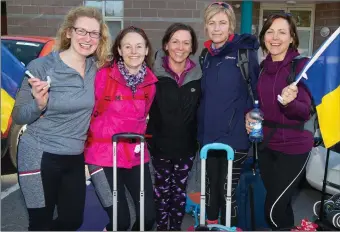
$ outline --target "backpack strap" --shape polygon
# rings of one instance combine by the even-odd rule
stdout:
[[[292,129],[302,131],[304,130],[304,122],[293,125],[290,125],[278,123],[266,120],[263,120],[263,126],[270,128],[270,130],[267,136],[260,145],[259,148],[261,150],[267,146],[270,140],[279,128],[282,129]]]
[[[149,99],[149,95],[151,90],[152,85],[147,85],[144,89],[144,94],[140,95],[129,96],[119,95],[114,96],[114,100],[145,100]]]
[[[157,50],[154,55],[154,60],[156,60],[159,50]]]
[[[92,116],[95,117],[96,117],[106,110],[111,101],[114,100],[115,94],[117,87],[117,81],[111,78],[110,75],[110,70],[108,67],[107,72],[107,74],[104,91],[102,96],[99,100],[97,106],[94,111]]]
[[[201,69],[202,70],[203,70],[203,66],[208,54],[208,49],[206,48],[204,48],[201,53],[199,57],[199,62]]]
[[[259,79],[264,69],[264,61],[262,61],[259,66],[260,67],[260,71],[258,77]]]
[[[237,67],[239,67],[243,78],[245,81],[247,85],[249,94],[252,99],[253,103],[254,103],[255,100],[253,92],[251,85],[251,80],[249,74],[249,49],[239,49],[238,52],[238,58]]]
[[[287,78],[287,84],[289,85],[293,83],[295,81],[297,73],[296,74],[296,69],[297,65],[300,61],[301,60],[306,59],[306,57],[300,56],[301,55],[297,56],[292,60],[291,69],[289,76]],[[316,109],[315,104],[313,99],[312,97],[312,102],[310,111],[310,115],[313,116],[315,113],[316,115]],[[317,128],[319,127],[314,126]]]
[[[94,111],[92,117],[96,117],[105,111],[106,111],[110,103],[111,102],[115,100],[145,100],[149,99],[149,94],[151,90],[152,85],[149,85],[145,87],[144,94],[142,95],[130,96],[116,95],[117,85],[118,85],[117,81],[110,77],[110,71],[108,68],[107,73],[107,77],[105,85],[105,88],[102,96],[99,100],[97,105]]]
[[[300,60],[304,59],[306,58],[301,56],[297,56],[292,60],[291,65],[291,70],[289,76],[287,78],[287,83],[288,85],[292,84],[295,80],[296,76],[296,70],[297,64],[298,64]]]

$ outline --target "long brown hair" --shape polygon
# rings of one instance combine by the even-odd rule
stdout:
[[[152,67],[153,59],[153,53],[150,41],[145,32],[141,29],[133,26],[128,26],[130,27],[125,28],[122,30],[120,32],[117,36],[115,40],[113,45],[112,50],[113,59],[111,64],[112,64],[116,61],[118,61],[121,57],[118,51],[118,48],[121,48],[121,42],[126,35],[131,32],[133,32],[137,33],[142,36],[145,41],[145,44],[148,49],[148,55],[145,57],[144,62],[145,60],[147,66],[150,68]]]

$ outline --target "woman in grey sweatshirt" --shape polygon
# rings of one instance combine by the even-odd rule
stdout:
[[[18,150],[18,163],[19,183],[24,196],[29,216],[29,230],[77,230],[82,224],[85,201],[85,169],[83,151],[92,111],[94,104],[94,79],[97,69],[105,64],[109,55],[111,41],[108,29],[103,20],[101,12],[94,8],[81,6],[70,10],[58,32],[56,42],[56,51],[46,56],[32,61],[27,68],[36,78],[25,78],[17,95],[12,119],[18,124],[27,124],[27,129],[20,139]],[[56,205],[59,217],[53,221],[53,214]],[[46,80],[51,79],[50,85]]]

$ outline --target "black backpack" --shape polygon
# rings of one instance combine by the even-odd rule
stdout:
[[[311,132],[314,136],[314,146],[318,146],[322,143],[321,138],[320,130],[318,120],[315,102],[314,101],[312,97],[312,99],[310,111],[310,119],[306,122],[304,124],[304,130],[307,130]],[[288,85],[292,84],[295,80],[297,73],[296,74],[296,69],[297,63],[301,60],[306,59],[306,57],[298,56],[294,58],[292,62],[290,74],[287,79],[287,83]]]
[[[239,49],[238,51],[238,55],[237,60],[238,58],[237,67],[239,67],[243,78],[247,85],[248,91],[253,103],[255,102],[253,91],[251,85],[251,80],[249,74],[249,69],[248,65],[249,61],[248,56],[249,58],[249,49]],[[199,57],[199,62],[202,70],[203,70],[203,66],[207,57],[208,53],[208,49],[206,48],[204,48],[201,53]]]

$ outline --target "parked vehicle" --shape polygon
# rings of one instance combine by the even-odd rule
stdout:
[[[308,163],[306,169],[306,178],[309,184],[320,191],[322,190],[324,175],[326,160],[327,149],[323,146],[319,146],[312,149]],[[328,165],[328,173],[327,178],[326,193],[333,195],[336,194],[340,194],[340,142],[330,151],[330,155]]]
[[[44,56],[50,53],[55,43],[55,39],[51,37],[29,36],[1,36],[1,41],[3,45],[5,45],[14,56],[25,65],[26,65],[32,60],[36,58]],[[11,160],[15,168],[17,164],[16,157],[17,151],[17,147],[19,139],[26,127],[26,125],[16,125],[10,117],[7,129],[4,133],[1,133],[1,158],[3,158],[8,151]]]

